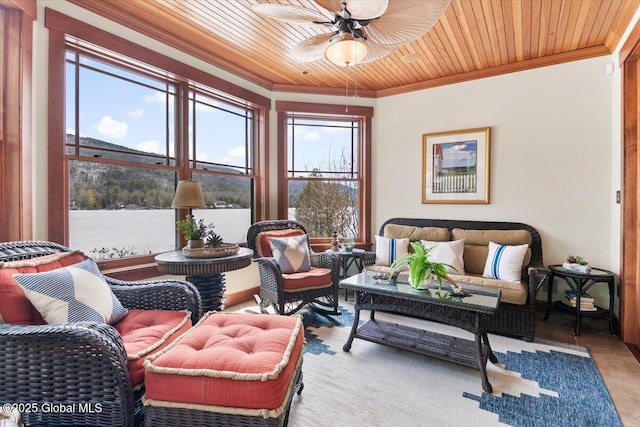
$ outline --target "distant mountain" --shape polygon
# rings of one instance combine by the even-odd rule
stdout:
[[[69,170],[70,208],[75,209],[170,208],[175,190],[175,172],[154,168],[150,165],[165,164],[162,156],[92,138],[80,137],[80,155],[149,164],[151,168],[127,166],[86,161],[71,160]],[[207,164],[200,164],[208,170],[223,172],[230,175],[218,175],[203,173],[198,173],[197,179],[202,183],[206,203],[211,207],[220,207],[249,208],[251,204],[251,189],[248,180],[233,168]],[[67,143],[74,144],[74,135],[67,134]],[[68,146],[67,151],[72,150],[73,146]]]

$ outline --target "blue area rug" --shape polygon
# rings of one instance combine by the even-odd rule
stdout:
[[[342,316],[325,316],[306,309],[302,314],[307,342],[303,367],[305,386],[302,396],[294,401],[289,426],[328,425],[424,426],[428,425],[473,426],[507,425],[512,426],[618,426],[622,425],[596,365],[586,349],[545,342],[531,343],[490,334],[490,340],[499,364],[488,363],[487,369],[494,391],[490,394],[483,391],[478,371],[451,363],[356,339],[349,353],[341,349],[348,336],[354,319],[352,307],[346,302],[340,306]],[[377,312],[376,317],[438,332],[468,338],[472,336],[459,329],[435,323]],[[368,320],[368,312],[361,315],[361,322]]]

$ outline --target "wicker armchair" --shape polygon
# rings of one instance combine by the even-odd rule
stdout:
[[[69,324],[19,326],[5,323],[0,325],[0,364],[3,368],[3,384],[0,388],[0,402],[20,404],[24,408],[32,408],[32,411],[22,411],[22,421],[27,425],[67,426],[72,425],[111,426],[132,426],[141,424],[143,414],[140,399],[145,388],[134,390],[130,380],[127,355],[121,337],[111,325],[88,322]],[[195,324],[201,313],[201,301],[198,291],[188,282],[173,280],[141,282],[125,282],[104,276],[122,305],[130,309],[190,310]],[[66,247],[50,242],[25,241],[19,242],[0,243],[0,261],[18,261],[68,251]],[[68,409],[64,411],[46,409]]]
[[[309,247],[312,270],[317,269],[330,269],[330,283],[305,286],[300,284],[308,283],[310,278],[303,274],[287,275],[282,273],[279,265],[273,257],[263,239],[269,234],[278,236],[300,234],[307,234],[306,230],[302,224],[289,220],[271,220],[258,222],[249,227],[247,238],[248,245],[254,252],[254,260],[258,263],[260,278],[260,294],[259,303],[263,310],[272,305],[280,315],[286,315],[293,314],[309,303],[314,310],[328,314],[340,314],[338,310],[338,286],[340,270],[340,263],[337,257],[324,253],[313,253]],[[297,281],[295,286],[289,285],[293,280]]]

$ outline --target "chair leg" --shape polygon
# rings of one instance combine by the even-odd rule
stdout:
[[[275,314],[279,312],[278,307],[276,304],[265,299],[256,294],[254,294],[254,299],[258,305],[260,310],[262,314]],[[273,311],[270,311],[269,308],[272,308]]]
[[[318,312],[323,314],[334,315],[339,315],[343,314],[338,310],[338,302],[336,298],[325,297],[329,302],[318,300],[313,301],[310,305],[314,310]],[[322,307],[328,307],[332,309],[330,310]]]

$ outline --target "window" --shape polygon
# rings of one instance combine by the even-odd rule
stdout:
[[[68,246],[82,250],[96,259],[107,260],[154,254],[176,248],[178,235],[175,231],[176,211],[170,208],[178,179],[192,179],[202,182],[207,208],[194,211],[195,216],[213,224],[216,232],[227,242],[244,242],[249,225],[254,221],[255,174],[254,159],[257,110],[246,102],[235,100],[201,84],[197,85],[185,79],[165,77],[167,73],[136,61],[93,47],[89,48],[69,42],[65,56],[65,146],[68,222]]]
[[[193,171],[193,179],[201,182],[207,205],[212,209],[198,210],[198,215],[205,219],[205,223],[214,223],[216,232],[227,242],[243,242],[246,238],[246,233],[253,220],[254,169],[252,160],[253,156],[254,111],[222,100],[199,90],[193,89],[189,95],[191,124],[189,136],[190,156],[190,166]]]
[[[343,107],[321,106],[314,104],[278,103],[279,119],[279,152],[281,164],[286,165],[286,170],[281,167],[281,216],[296,220],[304,224],[310,236],[318,242],[328,238],[336,231],[340,236],[362,242],[369,242],[368,224],[370,216],[369,203],[370,195],[369,180],[370,125],[371,109],[362,107],[358,112],[346,114]]]

